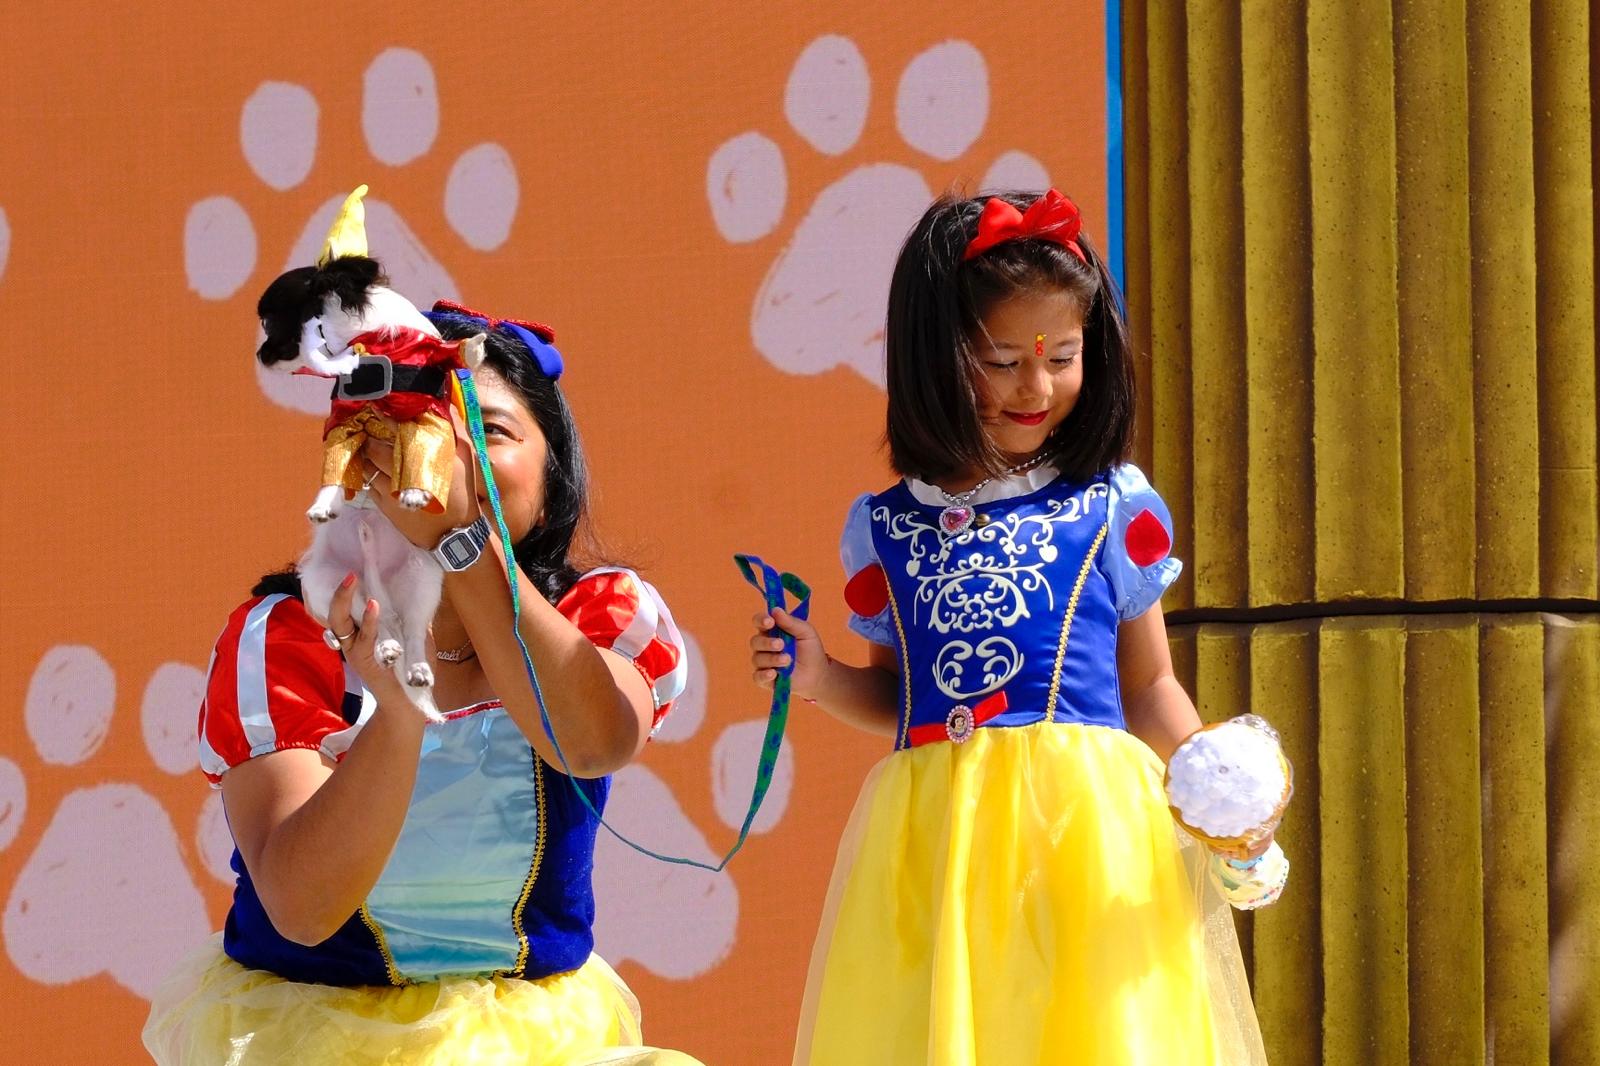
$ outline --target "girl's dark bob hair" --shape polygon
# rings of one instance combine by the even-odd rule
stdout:
[[[962,199],[947,195],[934,202],[909,235],[896,262],[889,293],[886,332],[887,438],[893,467],[900,474],[931,482],[970,472],[996,476],[1012,461],[993,446],[981,422],[978,386],[983,370],[974,339],[982,335],[981,321],[997,302],[1015,295],[1066,289],[1077,299],[1084,321],[1083,386],[1074,409],[1044,445],[1052,463],[1071,481],[1086,481],[1123,460],[1131,445],[1134,408],[1134,384],[1128,338],[1115,284],[1100,256],[1082,233],[1077,238],[1087,263],[1063,245],[1033,237],[1004,242],[966,262],[962,258],[988,197]],[[1023,211],[1039,197],[1037,193],[1003,192],[997,196]]]

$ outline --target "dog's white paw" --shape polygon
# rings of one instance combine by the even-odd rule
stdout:
[[[425,663],[413,663],[408,667],[405,677],[406,684],[411,687],[422,688],[431,686],[434,681],[434,676],[430,666]]]
[[[430,496],[426,491],[418,489],[406,489],[399,494],[399,501],[401,506],[409,510],[421,510],[427,506]]]
[[[399,661],[403,652],[403,648],[399,640],[389,639],[377,641],[374,650],[374,657],[383,665],[390,666]]]
[[[323,524],[331,520],[338,512],[343,501],[342,489],[338,484],[322,486],[319,490],[306,514],[309,520],[315,524]]]

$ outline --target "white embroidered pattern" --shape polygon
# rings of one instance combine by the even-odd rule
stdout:
[[[1026,596],[1043,588],[1048,608],[1054,610],[1054,594],[1043,570],[1060,556],[1054,537],[1058,526],[1077,523],[1090,513],[1091,500],[1109,495],[1107,484],[1098,481],[1072,497],[1049,501],[1039,514],[1011,515],[951,537],[920,513],[893,513],[886,505],[873,508],[872,517],[891,539],[906,544],[909,557],[903,569],[914,582],[913,618],[920,620],[925,607],[928,626],[941,635],[954,635],[935,656],[934,679],[940,691],[955,700],[969,700],[999,690],[1022,670],[1025,658],[1013,642],[1002,633],[1030,615]]]

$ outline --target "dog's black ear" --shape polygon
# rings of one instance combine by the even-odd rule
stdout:
[[[302,267],[287,271],[272,282],[259,299],[257,309],[266,337],[257,351],[257,360],[268,366],[293,359],[298,355],[303,324],[321,311],[321,299],[313,292],[313,282],[318,270],[313,267]]]
[[[342,309],[348,314],[364,313],[369,304],[369,289],[374,286],[387,284],[387,280],[379,263],[375,260],[365,256],[348,255],[335,258],[318,270],[313,286],[319,299],[331,295],[337,296]]]

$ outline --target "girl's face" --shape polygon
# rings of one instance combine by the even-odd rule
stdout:
[[[518,393],[489,368],[482,368],[474,374],[482,411],[486,444],[506,523],[513,543],[519,542],[542,520],[544,505],[544,474],[547,456],[547,444],[538,423]],[[479,484],[479,500],[486,514],[489,510],[486,487]]]
[[[982,319],[982,328],[971,341],[983,369],[978,385],[980,417],[992,443],[1014,463],[1030,459],[1073,410],[1082,389],[1083,314],[1075,297],[1064,289],[1017,294],[996,303]]]

